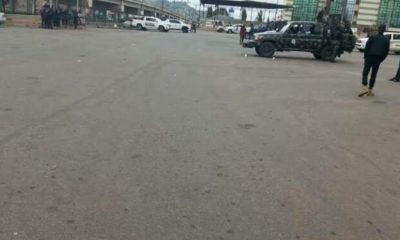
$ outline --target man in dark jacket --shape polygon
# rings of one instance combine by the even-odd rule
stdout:
[[[364,68],[362,74],[362,83],[363,87],[362,92],[358,95],[361,97],[365,95],[374,96],[372,90],[374,87],[376,78],[380,65],[385,59],[389,53],[390,43],[389,39],[383,35],[386,29],[386,25],[381,25],[378,29],[378,34],[370,37],[369,38],[366,44],[364,55]],[[372,69],[369,84],[368,81],[368,76],[371,69]]]
[[[395,76],[396,77],[394,77],[388,80],[391,81],[396,82],[400,82],[400,63],[399,61],[399,66],[397,70],[397,72]]]

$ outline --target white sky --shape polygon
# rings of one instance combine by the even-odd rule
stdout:
[[[250,8],[245,10],[247,10],[247,14],[248,20],[256,20],[258,9],[253,9],[252,13]],[[275,18],[275,10],[270,9],[272,10],[263,10],[264,14],[263,12],[264,17],[268,18],[268,15],[271,20]],[[254,0],[256,1],[279,4],[286,4],[286,0]],[[190,5],[195,8],[198,9],[198,8],[200,4],[200,0],[186,0],[189,4]],[[236,18],[240,19],[241,15],[240,11],[240,7],[233,7],[235,11],[233,17]],[[229,6],[219,6],[226,8],[229,12],[230,6]],[[174,0],[177,1],[185,1],[183,0]],[[278,16],[279,14],[279,9],[278,11]],[[252,16],[252,19],[249,18]]]

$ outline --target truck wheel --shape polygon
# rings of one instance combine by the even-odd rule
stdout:
[[[364,50],[363,49],[359,49],[358,48],[359,52],[364,52]]]
[[[137,26],[138,30],[144,30],[141,24],[138,24]]]
[[[275,47],[273,43],[269,42],[265,42],[261,44],[258,51],[258,55],[262,57],[267,57],[269,58],[273,56],[275,52]],[[256,50],[257,52],[257,49]]]
[[[188,28],[186,27],[182,27],[182,32],[184,33],[188,33]]]
[[[333,62],[334,61],[336,57],[336,53],[334,51],[334,47],[330,46],[327,46],[323,48],[321,52],[321,56],[323,60],[329,61]]]
[[[233,32],[230,28],[227,32],[227,33],[232,34]]]
[[[158,30],[160,31],[158,32],[165,32],[165,30],[164,26],[159,26]]]
[[[257,46],[256,48],[255,46],[255,50],[258,55],[260,55],[259,49],[261,48]]]
[[[322,58],[321,54],[319,53],[313,53],[313,55],[316,59],[321,60]]]

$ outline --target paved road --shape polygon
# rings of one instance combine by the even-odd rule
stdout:
[[[114,30],[58,31],[7,28],[0,31],[0,240],[181,240],[231,240],[316,240],[327,239],[350,240],[397,239],[400,235],[400,124],[400,85],[386,81],[396,70],[399,57],[391,56],[384,64],[376,86],[376,97],[356,98],[360,86],[361,54],[346,55],[336,63],[316,62],[309,53],[278,53],[276,60],[255,57],[253,50],[239,48],[237,36],[202,32],[195,34],[143,32]]]

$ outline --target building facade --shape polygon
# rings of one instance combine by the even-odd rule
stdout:
[[[400,28],[400,0],[334,0],[331,4],[330,14],[344,14],[344,17],[348,20],[355,26],[372,27],[381,24],[385,24],[392,28]],[[318,12],[326,6],[326,0],[287,0],[285,4],[293,6],[293,9],[285,10],[285,20],[315,20]]]

